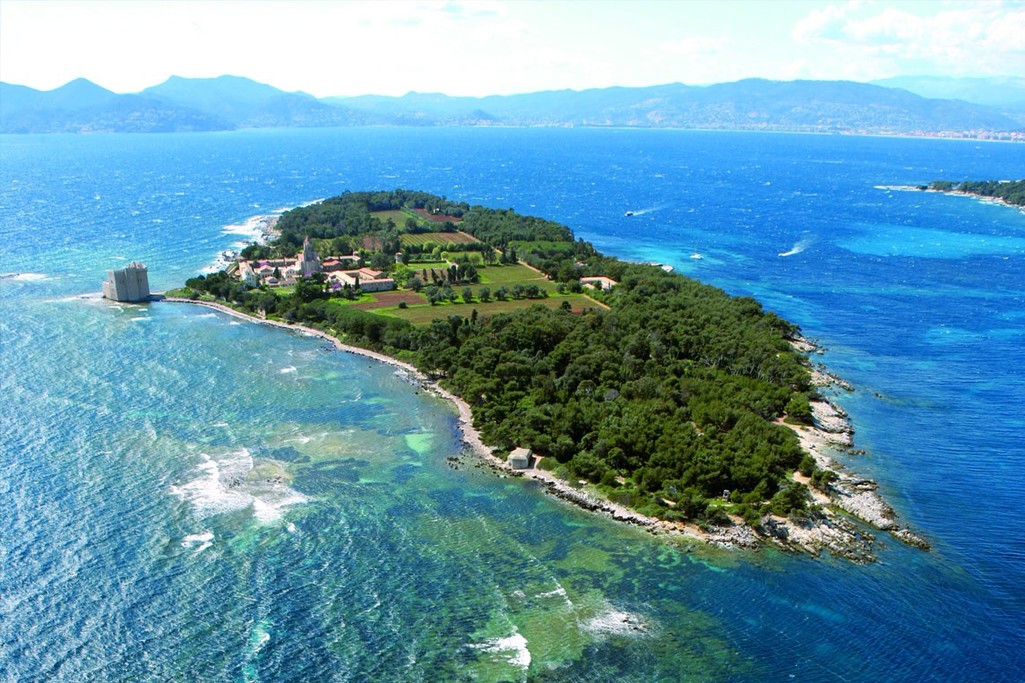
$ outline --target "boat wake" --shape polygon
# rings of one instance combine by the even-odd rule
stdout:
[[[805,238],[800,240],[792,246],[790,250],[778,253],[778,256],[783,257],[787,257],[801,253],[807,249],[814,241],[812,238]]]
[[[667,207],[667,205],[660,205],[656,206],[634,210],[627,210],[624,215],[627,216],[637,216],[642,215],[663,209]]]
[[[41,273],[23,273],[13,272],[0,274],[0,280],[8,280],[22,282],[32,282],[50,279],[48,275]]]

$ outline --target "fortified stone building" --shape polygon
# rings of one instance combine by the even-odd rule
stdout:
[[[103,284],[103,296],[108,299],[121,302],[131,302],[148,301],[150,297],[150,292],[148,280],[148,270],[144,264],[132,261],[126,268],[108,271],[107,279]]]

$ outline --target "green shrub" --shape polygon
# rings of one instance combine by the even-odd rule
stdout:
[[[808,425],[814,424],[808,396],[804,394],[795,394],[787,404],[785,410],[788,421]]]

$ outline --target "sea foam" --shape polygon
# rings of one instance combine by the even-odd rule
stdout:
[[[531,661],[531,655],[528,648],[528,642],[522,634],[515,632],[511,635],[503,638],[495,638],[489,639],[482,643],[470,645],[473,648],[484,652],[498,654],[501,659],[510,664],[525,669],[529,668]]]
[[[269,524],[280,520],[288,507],[306,502],[308,497],[279,481],[265,481],[249,477],[255,465],[249,450],[242,448],[236,451],[214,457],[203,453],[204,460],[198,465],[199,477],[178,486],[170,486],[170,492],[189,504],[197,515],[202,518],[249,509],[254,519],[263,524]]]

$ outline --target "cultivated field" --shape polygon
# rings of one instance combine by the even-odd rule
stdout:
[[[462,219],[457,217],[431,214],[424,209],[420,208],[414,210],[416,214],[425,219],[433,222],[458,224]]]
[[[479,240],[466,233],[456,231],[454,232],[434,232],[411,234],[402,234],[400,238],[403,246],[415,245],[422,246],[428,244],[439,246],[444,250],[448,245],[461,244],[480,244]]]
[[[361,301],[352,305],[354,307],[363,310],[373,310],[392,307],[397,307],[400,302],[404,302],[408,305],[412,306],[419,305],[423,305],[427,302],[423,296],[414,292],[406,290],[398,291],[379,292],[366,295],[371,299],[368,301]]]

